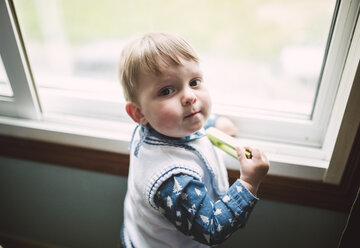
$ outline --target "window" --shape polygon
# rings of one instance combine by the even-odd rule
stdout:
[[[24,53],[22,45],[22,41],[19,36],[17,23],[13,16],[14,15],[8,1],[0,1],[0,34],[1,32],[0,41],[0,53],[8,81],[11,85],[11,92],[10,90],[10,86],[8,86],[8,94],[4,97],[0,98],[0,113],[10,116],[33,119],[39,118],[40,111],[40,107],[37,100],[36,91],[32,82],[31,76]]]
[[[213,97],[214,111],[227,116],[235,121],[241,131],[239,138],[246,142],[253,142],[265,148],[271,155],[270,159],[280,162],[274,168],[274,173],[282,173],[283,169],[289,167],[289,174],[294,174],[293,165],[297,165],[300,157],[305,169],[316,168],[317,173],[310,176],[318,179],[323,177],[328,167],[341,119],[334,120],[334,109],[339,117],[343,115],[349,91],[342,92],[343,102],[339,103],[338,89],[351,87],[356,69],[346,69],[347,62],[358,60],[358,53],[349,53],[350,49],[357,51],[354,35],[360,1],[311,0],[293,1],[278,0],[264,1],[148,1],[144,0],[128,1],[107,0],[103,1],[39,0],[1,0],[1,32],[9,35],[2,36],[1,54],[13,93],[9,94],[11,101],[1,101],[0,110],[4,115],[64,123],[67,119],[76,120],[76,125],[97,128],[99,137],[110,136],[103,129],[115,129],[119,126],[129,131],[129,118],[125,115],[122,91],[116,75],[116,63],[123,45],[134,36],[144,32],[167,31],[179,33],[192,44],[199,53],[206,79]],[[350,80],[341,84],[344,77],[343,71],[349,73]],[[86,136],[86,132],[81,127],[79,132]]]
[[[0,96],[5,97],[12,97],[13,95],[13,93],[10,85],[2,60],[0,55]]]
[[[179,33],[192,43],[200,55],[205,76],[213,95],[215,111],[228,115],[237,122],[241,128],[243,137],[254,139],[264,139],[320,147],[323,141],[324,127],[315,121],[319,113],[332,111],[318,106],[319,87],[325,88],[335,84],[322,76],[326,64],[331,64],[335,57],[343,62],[345,57],[345,51],[334,48],[335,52],[327,56],[330,48],[332,35],[335,26],[334,15],[338,14],[336,0],[302,1],[285,1],[281,0],[265,1],[156,1],[139,0],[135,1],[77,1],[63,0],[35,1],[15,0],[14,3],[27,50],[32,71],[42,105],[44,113],[63,113],[94,117],[124,119],[122,92],[116,75],[116,63],[123,45],[131,38],[140,33],[155,31],[167,31]],[[255,124],[260,115],[270,130]],[[291,130],[295,123],[299,132],[283,132],[284,128]],[[328,78],[339,78],[336,71]],[[327,114],[318,118],[324,119]]]

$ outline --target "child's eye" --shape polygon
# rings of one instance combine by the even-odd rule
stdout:
[[[200,84],[200,80],[196,79],[196,80],[191,81],[189,85],[192,87],[195,87],[199,85]]]
[[[172,94],[174,91],[174,89],[170,88],[165,88],[161,90],[159,94],[159,96],[166,96]]]

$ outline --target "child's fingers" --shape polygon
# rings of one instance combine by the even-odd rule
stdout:
[[[263,161],[265,163],[269,163],[268,160],[267,156],[265,154],[262,150],[256,148],[252,148],[248,147],[249,151],[251,151],[252,157],[258,159],[256,160]]]
[[[249,147],[243,147],[247,150],[251,152],[252,157],[253,161],[259,167],[257,168],[263,167],[264,171],[268,172],[269,166],[270,166],[269,161],[265,153],[261,150],[257,148]]]
[[[245,151],[247,150],[248,152],[249,150],[245,148],[236,147],[236,149],[239,161],[241,162],[245,160],[245,159],[249,159],[249,158],[246,153]]]
[[[248,146],[244,146],[244,149],[252,153],[256,153],[255,154],[259,152],[259,149],[252,147]]]
[[[258,149],[248,146],[245,146],[244,148],[245,154],[248,159],[252,159],[254,157],[254,153],[256,154],[258,150]]]
[[[262,157],[263,152],[260,149],[252,147],[246,146],[243,148],[247,151],[251,152],[252,158],[258,158]]]
[[[240,159],[241,156],[242,158],[243,151],[242,153],[242,148],[238,147],[236,147],[236,150],[238,158]]]
[[[259,159],[261,160],[264,156],[266,157],[262,151],[260,149],[248,146],[244,146],[243,148],[238,147],[236,148],[238,155],[239,159],[241,155],[243,157],[244,157],[248,159]]]

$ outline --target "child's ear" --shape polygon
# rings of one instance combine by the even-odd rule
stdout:
[[[126,111],[131,118],[137,123],[143,125],[147,124],[147,121],[145,117],[142,113],[140,108],[137,104],[133,102],[130,102],[126,104]]]

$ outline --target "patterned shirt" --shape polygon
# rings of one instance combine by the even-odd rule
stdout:
[[[191,176],[183,174],[178,174],[173,176],[163,183],[157,192],[155,198],[155,202],[161,212],[179,231],[197,241],[207,245],[215,245],[221,243],[230,236],[233,232],[242,227],[244,227],[253,208],[258,199],[251,194],[238,180],[234,183],[224,195],[220,196],[217,201],[212,200],[208,194],[205,185],[200,181]]]

